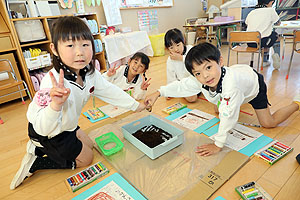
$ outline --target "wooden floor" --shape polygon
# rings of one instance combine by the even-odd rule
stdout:
[[[26,144],[28,140],[27,133],[27,126],[26,111],[30,101],[26,100],[26,105],[22,105],[20,100],[10,102],[0,105],[0,117],[4,120],[4,124],[0,125],[0,131],[1,135],[0,140],[0,172],[2,176],[0,184],[0,199],[70,199],[101,180],[98,180],[76,193],[70,192],[65,185],[64,179],[82,169],[70,170],[41,170],[36,173],[15,190],[10,190],[9,186],[12,179],[18,169],[25,152]],[[251,181],[257,181],[274,199],[287,200],[295,200],[300,199],[300,168],[295,159],[296,155],[300,152],[300,111],[290,117],[287,121],[272,129],[256,128],[260,132],[269,137],[277,139],[293,147],[294,151],[292,152],[273,166],[269,165],[260,159],[254,157],[214,194],[210,199],[221,196],[228,200],[240,199],[234,189],[236,186],[244,184]],[[285,59],[281,64],[281,70],[274,70],[272,66],[266,67],[263,71],[268,88],[268,94],[269,100],[272,105],[271,110],[274,111],[279,108],[290,103],[294,95],[300,91],[300,55],[295,54],[292,71],[288,80],[285,79],[288,63],[290,58],[291,46],[286,47]],[[167,56],[152,58],[150,66],[147,76],[152,78],[150,87],[148,93],[154,92],[161,85],[166,84],[166,62]],[[160,98],[154,107],[153,112],[161,116],[165,116],[161,111],[162,108],[179,101],[184,103],[188,103],[183,99],[172,99],[168,101],[164,98]],[[242,110],[255,115],[251,116],[241,112],[239,122],[258,123],[254,111],[249,104],[242,105]],[[191,109],[195,108],[214,115],[213,105],[205,101],[199,99],[196,103],[187,105]],[[87,129],[95,125],[99,126],[106,121],[93,124],[81,116],[79,120],[79,124],[83,129]],[[111,169],[112,167],[94,150],[94,162],[101,161]],[[240,56],[240,63],[249,63],[250,55],[246,54]],[[227,46],[223,45],[221,50],[224,57],[225,63],[227,63]],[[233,53],[230,62],[232,64],[236,63],[236,57]],[[83,110],[93,106],[90,100]],[[105,105],[101,102],[96,100],[97,106]]]

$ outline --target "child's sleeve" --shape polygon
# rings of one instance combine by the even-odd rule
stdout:
[[[215,135],[213,137],[215,141],[215,145],[221,148],[223,147],[226,141],[227,135],[229,130],[230,131],[235,126],[238,120],[239,116],[240,107],[244,100],[244,96],[242,92],[237,89],[235,90],[230,92],[230,93],[222,95],[222,99],[219,106],[219,115],[220,121],[218,133]]]
[[[280,18],[275,9],[272,9],[272,17],[271,15],[272,19],[272,23],[276,23]]]
[[[104,78],[102,76],[99,72],[95,71],[95,96],[106,102],[115,106],[117,106],[135,111],[138,107],[139,106],[139,102],[138,102],[128,94],[122,90],[122,89],[115,85],[109,82]]]
[[[177,81],[177,79],[175,71],[173,67],[172,66],[173,62],[174,63],[170,58],[170,56],[167,60],[167,84],[171,83],[175,81]]]
[[[195,77],[191,76],[185,78],[180,81],[175,81],[165,86],[161,86],[159,90],[161,96],[168,97],[187,97],[195,95],[201,92],[202,85]]]
[[[45,97],[46,93],[37,92],[34,97],[32,102],[29,105],[27,112],[27,118],[29,122],[33,125],[35,131],[39,134],[43,136],[54,135],[56,135],[62,132],[62,111],[57,111],[53,110],[50,106],[50,102],[49,101],[42,103],[44,102],[40,99]],[[49,74],[47,74],[43,79],[41,86],[41,91],[49,90],[49,99],[50,97],[50,88],[52,88],[52,86]],[[55,77],[58,81],[58,77],[56,73],[53,73]]]
[[[140,77],[144,75],[139,75],[141,76],[138,78],[142,80],[139,80],[138,85],[137,83],[134,89],[133,98],[137,100],[140,100],[145,98],[146,92],[148,90],[142,90],[141,87],[143,80],[142,82],[143,77]]]

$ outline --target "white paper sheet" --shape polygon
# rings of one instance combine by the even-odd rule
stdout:
[[[126,193],[122,188],[113,181],[111,181],[106,185],[96,192],[89,197],[84,200],[100,200],[104,199],[109,200],[134,200],[131,196]]]
[[[193,130],[197,128],[205,123],[209,120],[213,118],[214,118],[214,116],[196,109],[193,110],[185,114],[180,117],[179,117],[172,121],[186,128]]]
[[[129,111],[130,110],[126,109],[115,106],[109,104],[101,107],[100,106],[100,110],[110,117],[113,118],[122,114]]]
[[[226,146],[234,150],[238,151],[242,149],[252,142],[258,138],[263,135],[263,134],[259,132],[245,126],[238,124],[237,124],[233,130],[229,131],[225,145]],[[213,135],[209,138],[213,139]]]

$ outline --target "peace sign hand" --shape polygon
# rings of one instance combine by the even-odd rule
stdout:
[[[70,94],[70,90],[69,88],[65,88],[64,83],[64,73],[62,69],[60,69],[59,79],[58,83],[56,80],[52,72],[50,71],[49,73],[51,80],[53,86],[50,91],[50,96],[51,100],[52,100],[50,105],[52,109],[56,111],[60,111],[64,102],[66,101]]]
[[[116,63],[113,67],[110,67],[107,73],[107,76],[111,77],[112,76],[115,74],[116,74],[116,72],[120,67],[121,66],[116,67]]]
[[[150,84],[149,81],[152,79],[150,78],[146,81],[144,76],[141,77],[143,77],[143,81],[141,85],[141,89],[144,90],[146,90]]]

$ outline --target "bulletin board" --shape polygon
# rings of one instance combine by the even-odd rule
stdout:
[[[174,3],[173,0],[119,0],[120,2],[120,9],[127,9],[152,8],[157,8],[162,7],[160,8],[167,7],[172,7]]]

